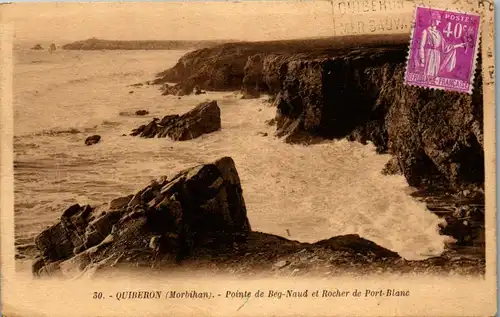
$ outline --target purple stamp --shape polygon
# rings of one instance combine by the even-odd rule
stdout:
[[[480,17],[475,14],[464,13],[420,7],[416,7],[415,24],[413,29],[405,76],[405,83],[411,85],[467,93],[471,94],[473,83],[479,39],[479,33]]]

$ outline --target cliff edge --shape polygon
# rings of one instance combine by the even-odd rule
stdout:
[[[404,75],[410,35],[390,36],[357,36],[305,40],[226,44],[191,52],[183,56],[174,67],[158,74],[155,84],[176,85],[178,90],[188,94],[193,88],[211,90],[241,90],[247,99],[263,93],[271,95],[276,107],[276,136],[281,137],[287,142],[308,144],[324,140],[345,138],[363,143],[372,142],[378,153],[387,153],[393,156],[381,173],[404,175],[409,185],[420,190],[415,196],[426,203],[430,211],[445,219],[448,225],[440,232],[454,237],[459,245],[466,245],[479,248],[484,256],[484,166],[482,77],[477,71],[472,95],[404,85]],[[477,70],[481,70],[481,56],[478,56]]]
[[[346,138],[364,143],[373,142],[379,153],[391,153],[394,157],[393,172],[401,172],[412,187],[442,187],[453,190],[470,190],[480,194],[484,183],[483,119],[482,86],[481,76],[476,76],[472,95],[413,87],[403,84],[409,35],[396,36],[344,37],[297,41],[237,43],[224,44],[191,52],[183,56],[174,67],[158,74],[155,84],[175,83],[185,92],[190,92],[196,87],[208,90],[242,90],[245,95],[254,96],[264,93],[274,96],[276,108],[277,136],[284,137],[287,142],[313,142],[319,138],[337,139]],[[480,56],[477,67],[481,67]]]

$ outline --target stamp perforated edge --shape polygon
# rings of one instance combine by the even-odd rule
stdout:
[[[408,65],[410,58],[413,39],[415,27],[416,26],[417,10],[418,8],[439,10],[449,12],[461,14],[468,14],[473,15],[479,17],[478,30],[476,41],[474,49],[474,57],[472,62],[471,73],[469,80],[469,89],[467,92],[467,94],[471,95],[474,88],[474,82],[476,75],[477,70],[478,51],[481,40],[482,16],[478,13],[468,12],[464,12],[446,9],[435,7],[430,7],[424,6],[419,4],[415,6],[410,37],[407,53],[405,66],[404,85],[422,88],[430,90],[441,90],[453,93],[464,93],[466,92],[456,90],[446,89],[446,87],[430,85],[428,86],[423,86],[407,82],[408,69]]]

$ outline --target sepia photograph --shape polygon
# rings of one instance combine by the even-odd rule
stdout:
[[[494,12],[475,4],[468,10],[446,1],[438,5],[421,5],[408,0],[350,1],[178,3],[76,3],[4,4],[0,6],[2,30],[2,126],[2,154],[11,147],[12,163],[2,161],[2,219],[12,219],[12,238],[2,226],[2,279],[6,278],[5,265],[12,265],[17,285],[27,292],[10,291],[9,316],[28,316],[28,306],[38,307],[41,316],[65,316],[64,311],[93,317],[70,307],[55,308],[56,299],[42,300],[48,291],[36,291],[34,285],[90,285],[115,278],[125,285],[108,294],[92,286],[74,288],[86,294],[87,303],[100,298],[122,303],[138,300],[189,300],[192,307],[202,300],[244,299],[233,303],[235,313],[261,296],[268,299],[333,298],[404,299],[413,296],[410,285],[342,289],[339,282],[321,288],[335,279],[440,278],[491,284],[496,277],[495,120],[493,51],[494,37],[485,31]],[[224,278],[209,283],[222,291],[193,286],[174,289],[135,287],[128,279],[140,278],[146,283],[163,280],[187,284],[220,276],[232,281],[272,280],[310,281],[308,288],[225,287]],[[490,297],[469,303],[471,309],[491,302],[496,313],[496,295],[484,290]],[[200,308],[185,315],[223,315],[222,310]],[[261,312],[281,317],[278,303],[270,306]],[[12,167],[11,187],[6,186],[6,164]],[[12,140],[6,141],[6,120],[10,120]],[[362,312],[345,308],[343,312],[373,315],[368,308]],[[104,312],[100,316],[124,316],[128,314]],[[13,255],[4,245],[13,243]],[[70,302],[71,291],[62,292]]]

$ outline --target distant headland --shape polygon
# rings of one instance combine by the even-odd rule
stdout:
[[[93,38],[69,43],[62,46],[63,49],[68,50],[164,50],[187,49],[199,49],[229,42],[234,42],[234,40],[228,41],[217,40],[211,41],[207,40],[203,41],[175,40],[108,40]]]

